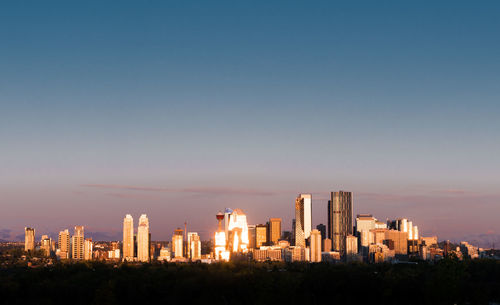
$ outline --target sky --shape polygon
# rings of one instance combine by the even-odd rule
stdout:
[[[438,235],[439,239],[468,240],[487,247],[500,242],[500,55],[500,3],[494,1],[225,1],[1,1],[0,14],[0,239],[23,239],[24,226],[36,227],[38,237],[82,224],[93,239],[121,239],[123,217],[130,212],[136,222],[143,212],[149,216],[153,240],[169,240],[175,228],[188,223],[188,229],[209,238],[216,227],[215,214],[227,207],[243,209],[250,224],[264,223],[271,217],[283,217],[283,229],[290,230],[295,198],[299,193],[313,193],[313,224],[325,223],[329,191],[352,191],[354,213],[371,213],[380,220],[406,217],[419,227],[420,235]]]

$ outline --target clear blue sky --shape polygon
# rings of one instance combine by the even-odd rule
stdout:
[[[122,216],[131,212],[137,222],[140,212],[150,215],[153,239],[169,239],[173,229],[187,220],[191,229],[207,233],[216,228],[215,214],[224,207],[243,208],[252,223],[265,222],[268,217],[283,217],[285,230],[290,228],[295,196],[300,192],[313,192],[314,224],[325,222],[327,192],[341,189],[354,191],[355,213],[370,212],[380,219],[405,216],[419,225],[421,233],[454,239],[500,240],[500,140],[500,4],[496,1],[299,1],[70,1],[5,1],[0,6],[0,232],[6,239],[21,234],[24,226],[35,226],[41,234],[84,224],[89,232],[120,236]]]

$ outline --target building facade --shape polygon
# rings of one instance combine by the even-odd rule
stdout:
[[[332,250],[338,252],[343,256],[346,252],[346,237],[353,234],[352,213],[352,192],[339,191],[337,192],[331,192],[331,198],[328,202],[328,236],[332,241]]]

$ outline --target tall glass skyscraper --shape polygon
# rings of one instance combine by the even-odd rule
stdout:
[[[352,235],[353,231],[352,216],[352,192],[337,191],[339,192],[331,192],[331,198],[328,202],[328,238],[332,240],[332,250],[338,252],[342,255],[345,255],[346,251],[346,239],[348,235]]]
[[[295,222],[296,220],[295,229],[295,246],[306,247],[306,240],[310,237],[312,226],[312,194],[299,194],[295,202]]]

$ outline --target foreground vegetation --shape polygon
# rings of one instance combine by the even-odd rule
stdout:
[[[335,264],[234,263],[216,264],[176,264],[116,265],[100,263],[57,264],[49,267],[33,268],[19,266],[0,269],[0,303],[11,304],[183,304],[402,304],[487,304],[491,302],[500,302],[500,261],[489,260],[461,261],[449,259],[432,265],[426,263],[393,265],[389,264]]]

